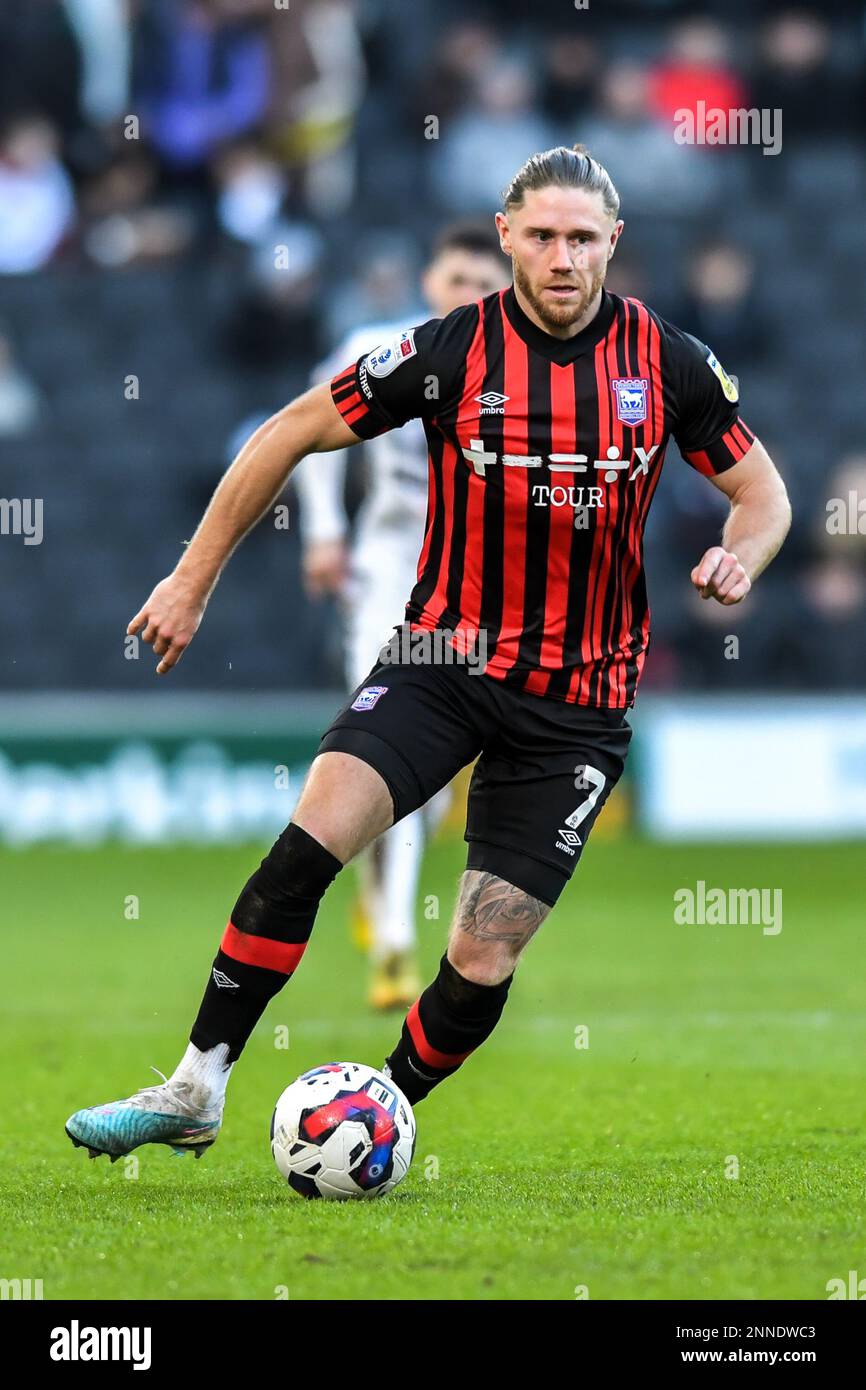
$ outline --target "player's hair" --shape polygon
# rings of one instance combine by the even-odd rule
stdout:
[[[480,255],[503,256],[498,232],[493,223],[474,221],[453,222],[441,230],[431,249],[429,260],[432,261],[445,252],[451,250],[461,250]]]
[[[607,170],[591,156],[585,146],[577,144],[570,148],[560,146],[532,155],[517,172],[503,193],[503,209],[506,213],[522,206],[526,192],[553,186],[584,188],[601,194],[605,209],[611,217],[617,218],[620,207],[619,196]]]

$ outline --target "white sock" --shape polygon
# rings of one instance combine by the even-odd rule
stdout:
[[[381,873],[378,912],[373,921],[373,956],[377,961],[392,953],[411,951],[415,945],[415,925],[416,897],[425,839],[423,813],[418,809],[387,830],[381,838]]]
[[[190,1043],[176,1070],[169,1079],[170,1082],[181,1081],[194,1084],[202,1089],[201,1108],[208,1109],[215,1108],[223,1103],[229,1076],[234,1064],[225,1062],[229,1051],[229,1045],[222,1042],[204,1053]]]

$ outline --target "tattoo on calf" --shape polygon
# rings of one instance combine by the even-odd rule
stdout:
[[[535,898],[490,872],[467,870],[457,909],[457,925],[469,935],[477,939],[524,946],[532,937],[550,910],[549,905]]]

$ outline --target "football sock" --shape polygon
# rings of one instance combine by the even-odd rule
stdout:
[[[415,902],[424,841],[424,826],[421,811],[416,810],[385,832],[380,842],[381,864],[381,877],[377,900],[378,910],[373,922],[373,956],[377,961],[396,952],[411,951],[415,944]]]
[[[466,1058],[491,1034],[503,1011],[513,975],[497,985],[479,984],[464,978],[444,955],[441,960],[438,975],[410,1009],[403,1026],[399,1042],[386,1061],[385,1069],[412,1104],[426,1097],[437,1084],[455,1072]]]
[[[203,1111],[221,1107],[225,1097],[226,1088],[233,1064],[228,1062],[228,1044],[219,1044],[207,1051],[201,1051],[191,1042],[176,1070],[169,1079],[170,1083],[179,1082],[193,1087],[195,1092],[194,1099]]]
[[[207,1052],[221,1043],[227,1044],[226,1062],[236,1061],[271,998],[280,990],[297,968],[310,936],[321,897],[342,867],[342,862],[297,824],[291,822],[243,889],[224,933],[189,1041],[201,1052]]]

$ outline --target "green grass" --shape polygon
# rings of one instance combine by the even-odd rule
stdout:
[[[322,907],[310,951],[297,977],[271,1005],[233,1076],[223,1137],[198,1164],[161,1148],[141,1149],[138,1176],[71,1148],[62,1125],[74,1108],[126,1095],[151,1080],[150,1063],[170,1072],[180,1055],[227,912],[257,858],[258,849],[29,851],[0,856],[4,916],[0,1088],[0,1277],[42,1278],[45,1298],[273,1299],[282,1285],[292,1299],[572,1299],[583,1284],[592,1299],[823,1299],[828,1279],[866,1270],[863,1210],[863,1060],[866,1050],[861,846],[666,847],[597,837],[562,901],[527,952],[498,1032],[457,1076],[420,1107],[416,1160],[403,1186],[379,1204],[305,1203],[282,1185],[269,1154],[268,1127],[275,1096],[297,1073],[326,1060],[349,1058],[379,1064],[397,1035],[399,1020],[375,1017],[365,1008],[365,969],[345,930],[352,874],[341,875]],[[759,926],[676,926],[672,893],[700,878],[711,885],[782,887],[784,930],[766,937]],[[424,973],[433,976],[465,847],[452,839],[430,850],[419,891],[441,897],[441,921],[421,921]],[[289,1051],[274,1047],[274,1028],[289,1025]],[[124,901],[139,896],[140,920],[125,920]],[[577,1026],[589,1027],[589,1048],[574,1047]],[[739,1179],[724,1177],[730,1155],[739,1161]]]

